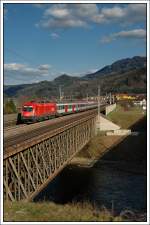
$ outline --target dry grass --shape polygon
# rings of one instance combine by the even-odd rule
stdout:
[[[103,154],[115,145],[120,141],[123,139],[119,136],[107,136],[101,135],[100,133],[92,139],[85,147],[82,151],[79,152],[78,157],[83,157],[93,159],[97,159],[103,156]]]
[[[118,156],[119,157],[120,156],[119,160],[126,158],[131,158],[132,160],[136,159],[136,155],[139,159],[140,158],[140,154],[146,154],[145,151],[141,151],[141,150],[144,146],[144,145],[146,138],[146,129],[143,133],[139,133],[137,140],[137,136],[131,136],[128,138],[124,136],[105,136],[105,132],[101,132],[91,140],[88,144],[83,150],[78,153],[77,157],[79,163],[79,156],[82,160],[82,158],[93,159],[98,159],[102,158],[103,155],[111,149],[115,149],[114,150]],[[118,105],[115,111],[114,111],[108,115],[109,119],[119,125],[123,128],[128,128],[132,126],[137,122],[142,119],[146,115],[143,115],[141,108],[137,107],[131,107],[130,110],[126,111],[119,105]],[[127,145],[129,144],[129,146],[134,146],[134,147],[131,152]],[[143,121],[141,126],[144,126]],[[141,155],[141,158],[143,158],[143,155]],[[136,149],[136,154],[135,152]]]
[[[124,129],[128,128],[134,124],[144,116],[145,114],[142,109],[141,107],[131,107],[127,110],[123,109],[125,108],[119,105],[117,105],[116,109],[107,116],[109,120],[110,119],[113,122],[117,124],[122,128]]]
[[[14,222],[31,222],[35,221],[42,222],[46,222],[61,221],[61,222],[65,221],[70,222],[68,221],[74,222],[74,221],[78,222],[89,221],[122,221],[122,217],[120,216],[113,216],[112,213],[105,208],[99,209],[101,210],[94,208],[91,204],[84,202],[86,203],[75,203],[62,205],[58,205],[54,203],[50,202],[33,203],[31,202],[28,203],[24,202],[10,202],[6,203],[5,201],[4,208],[4,221],[7,222],[9,221]]]

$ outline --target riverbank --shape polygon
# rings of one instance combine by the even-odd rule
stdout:
[[[138,159],[140,159],[140,164],[137,169],[140,170],[142,166],[145,170],[146,174],[146,165],[145,161],[147,160],[146,155],[146,146],[142,144],[145,143],[146,145],[146,134],[147,136],[146,129],[146,124],[147,120],[145,112],[139,107],[130,107],[127,112],[124,108],[117,104],[117,108],[106,117],[124,129],[131,129],[131,135],[123,136],[106,136],[106,132],[99,132],[78,154],[74,157],[70,163],[72,165],[76,165],[86,167],[91,167],[100,159],[110,151],[110,161],[115,160],[111,153],[112,152],[116,151],[118,156],[118,160],[125,160],[129,161],[131,160],[138,163]],[[134,146],[131,151],[129,146]],[[145,151],[140,150],[143,148]],[[120,149],[118,153],[117,149]],[[132,167],[132,161],[130,167]]]
[[[91,203],[72,203],[63,205],[50,202],[44,202],[36,203],[28,202],[30,203],[22,202],[9,202],[4,204],[4,210],[5,208],[4,217],[5,222],[9,221],[13,222],[17,222],[21,221],[26,222],[59,222],[57,221],[65,222],[63,221],[70,222],[85,222],[85,221],[89,222],[89,221],[93,222],[98,221],[121,221],[123,218],[123,216],[116,216],[112,214],[114,213],[110,211],[105,208],[98,209],[90,204]]]

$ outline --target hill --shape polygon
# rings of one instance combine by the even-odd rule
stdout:
[[[102,93],[103,94],[110,91],[114,93],[118,92],[137,93],[146,93],[147,73],[146,63],[147,57],[142,57],[136,56],[132,58],[123,59],[115,62],[112,65],[106,66],[100,70],[94,73],[88,74],[82,77],[75,77],[64,74],[56,78],[52,81],[43,81],[38,83],[19,85],[14,85],[4,86],[4,95],[7,99],[7,97],[12,97],[19,98],[20,96],[24,96],[32,98],[41,98],[45,97],[49,99],[54,99],[59,96],[59,86],[61,86],[62,93],[66,96],[77,98],[86,97],[87,94],[92,96],[97,94],[97,87],[99,83],[101,85]]]
[[[147,62],[147,58],[145,57],[136,56],[132,58],[128,58],[120,60],[119,60],[110,65],[106,66],[103,68],[99,70],[94,73],[90,74],[84,76],[85,79],[94,79],[99,77],[100,76],[111,75],[120,73],[122,74],[131,70],[134,70],[139,69],[145,66],[146,66]]]

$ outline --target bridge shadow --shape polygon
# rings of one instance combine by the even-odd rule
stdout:
[[[105,154],[104,155],[101,159],[104,160],[112,160],[119,161],[130,162],[139,166],[141,162],[144,167],[143,168],[143,173],[147,166],[147,121],[146,117],[144,117],[130,127],[132,134],[123,139],[122,141]]]
[[[101,157],[95,164],[92,168],[83,168],[76,166],[67,166],[33,201],[52,201],[56,203],[63,204],[70,202],[83,202],[87,201],[99,207],[103,205],[110,209],[112,205],[112,201],[115,202],[116,212],[126,208],[134,209],[140,211],[146,211],[147,199],[147,182],[146,178],[147,168],[147,121],[146,117],[144,117],[131,127],[132,132],[137,132],[129,136],[124,139],[114,147],[108,152]]]

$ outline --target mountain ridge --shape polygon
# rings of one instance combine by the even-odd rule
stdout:
[[[102,92],[121,92],[146,93],[147,72],[146,68],[147,64],[147,57],[135,56],[132,58],[128,58],[116,61],[110,65],[106,66],[99,70],[93,73],[85,75],[81,77],[74,77],[67,74],[63,74],[57,77],[52,81],[42,81],[38,83],[17,85],[4,85],[4,97],[14,97],[19,98],[19,96],[42,97],[46,97],[50,98],[59,96],[59,85],[63,91],[65,96],[72,95],[78,98],[86,97],[87,93],[90,95],[97,95],[97,86],[99,83],[101,84]]]
[[[101,75],[106,75],[112,73],[120,72],[123,73],[127,71],[132,69],[136,69],[140,68],[145,64],[146,64],[147,60],[146,62],[147,58],[146,57],[136,56],[132,57],[134,58],[127,58],[116,61],[110,65],[108,65],[99,70],[94,73],[88,74],[83,77],[85,78],[92,79],[97,77]]]

